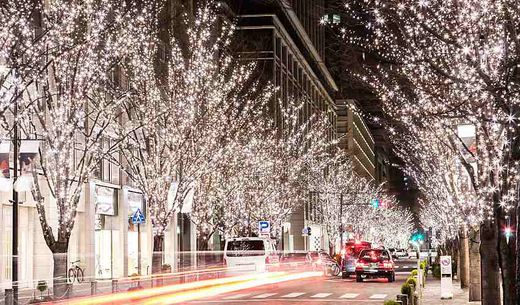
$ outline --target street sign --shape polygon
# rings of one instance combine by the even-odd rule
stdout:
[[[131,220],[133,224],[140,224],[145,223],[145,219],[144,215],[141,211],[140,209],[137,209],[135,213],[132,215]]]
[[[452,265],[451,256],[442,256],[440,257],[441,279],[441,299],[451,299],[453,298],[452,287]]]
[[[270,222],[268,221],[259,221],[259,234],[270,234]]]
[[[311,235],[311,228],[309,227],[304,227],[302,230],[302,236],[306,236]]]

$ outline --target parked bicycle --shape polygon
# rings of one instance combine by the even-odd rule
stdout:
[[[77,264],[81,261],[80,260],[76,260],[78,261],[71,262],[71,266],[68,270],[68,279],[70,283],[74,283],[74,281],[78,281],[76,282],[81,283],[84,281],[84,270]]]

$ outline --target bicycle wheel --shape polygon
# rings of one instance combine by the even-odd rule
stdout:
[[[339,266],[334,264],[331,269],[332,273],[334,276],[338,276],[340,274],[340,270]]]
[[[68,273],[68,281],[69,283],[73,283],[76,278],[76,272],[74,268],[69,268]]]
[[[76,267],[76,281],[77,279],[78,283],[82,283],[84,279],[84,274],[83,270],[79,267]]]

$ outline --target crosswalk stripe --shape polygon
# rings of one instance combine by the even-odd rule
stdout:
[[[254,299],[258,299],[267,298],[275,295],[278,293],[263,293],[265,294],[261,294],[253,297]]]
[[[375,294],[371,296],[370,295],[369,299],[383,299],[388,295],[384,294]]]
[[[245,297],[250,295],[250,293],[247,293],[243,294],[238,294],[223,298],[223,299],[227,300],[228,299],[237,299]]]
[[[324,298],[331,295],[333,293],[318,293],[312,296],[310,297],[313,298]]]
[[[343,295],[339,298],[353,299],[357,297],[358,295],[359,297],[359,294],[353,293],[347,293]]]
[[[293,298],[306,294],[301,292],[296,292],[294,293],[290,293],[281,297],[285,298]]]

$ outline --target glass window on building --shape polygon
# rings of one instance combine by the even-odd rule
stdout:
[[[119,233],[117,216],[118,208],[118,190],[113,188],[97,185],[96,184],[94,197],[95,203],[95,277],[98,279],[109,279],[114,277],[114,260],[116,249],[120,249],[118,234]]]
[[[3,281],[11,281],[12,271],[12,229],[10,224],[12,223],[12,206],[2,205],[1,208],[3,209],[2,230],[3,237],[2,240],[3,257],[2,259],[3,269],[3,273],[0,278]]]

